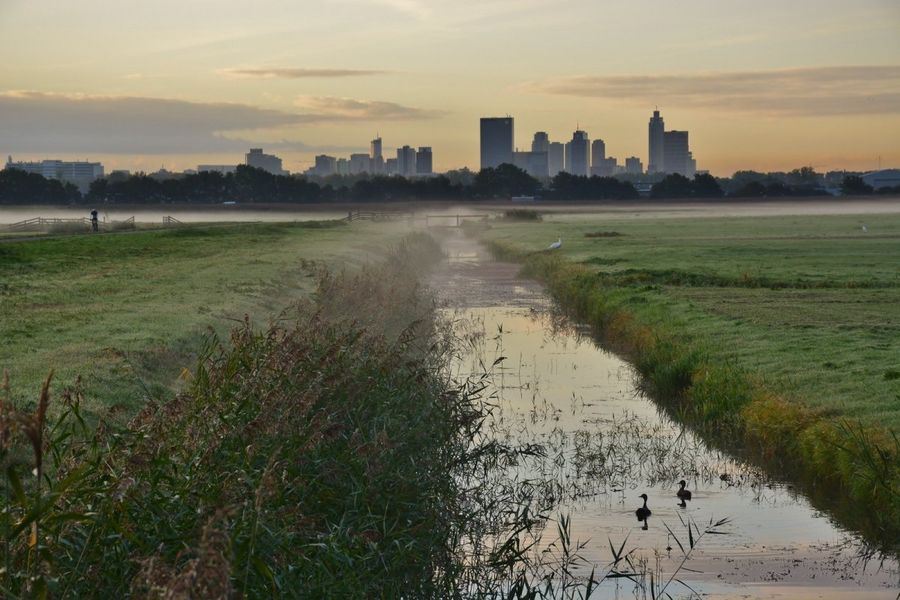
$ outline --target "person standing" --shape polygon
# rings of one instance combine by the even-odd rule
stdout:
[[[99,228],[98,216],[98,212],[96,209],[92,209],[90,213],[91,219],[91,227],[93,232],[98,232]]]

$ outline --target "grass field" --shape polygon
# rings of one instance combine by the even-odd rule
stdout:
[[[734,360],[784,395],[813,408],[900,430],[900,216],[861,217],[843,216],[629,220],[592,221],[587,215],[568,219],[546,215],[542,223],[500,222],[484,233],[486,238],[527,253],[541,250],[560,235],[563,239],[562,257],[581,264],[597,275],[613,296],[649,322],[675,328],[682,335],[709,345],[722,360]],[[860,230],[864,219],[870,232]]]
[[[56,369],[55,385],[60,388],[82,375],[89,412],[102,408],[122,409],[123,414],[130,415],[149,397],[166,396],[177,384],[182,368],[193,369],[198,345],[210,326],[222,333],[249,312],[257,323],[274,316],[293,300],[313,290],[316,264],[356,265],[383,257],[405,230],[404,226],[360,224],[350,226],[311,222],[307,223],[189,226],[177,229],[94,236],[78,236],[0,244],[0,368],[8,370],[14,390],[33,398],[50,367]]]

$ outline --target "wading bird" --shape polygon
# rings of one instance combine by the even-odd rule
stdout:
[[[562,244],[561,238],[560,238],[555,242],[551,243],[548,247],[549,250],[553,250],[561,248]]]
[[[643,499],[643,506],[639,508],[635,511],[636,516],[639,522],[643,522],[644,524],[642,528],[644,530],[648,529],[648,524],[647,522],[652,513],[650,509],[647,506],[647,502],[648,498],[646,494],[641,494],[639,497]]]
[[[864,223],[861,228],[864,233],[867,233],[868,230],[866,225]]]
[[[692,496],[691,492],[685,488],[686,484],[685,480],[682,480],[679,482],[680,488],[677,492],[677,496],[681,501],[680,507],[686,507],[686,501],[691,500]]]

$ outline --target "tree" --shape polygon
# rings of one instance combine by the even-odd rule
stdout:
[[[657,184],[654,184],[651,190],[651,197],[656,198],[684,198],[691,197],[694,192],[692,181],[683,175],[677,174],[669,174]]]
[[[767,195],[767,190],[765,185],[758,181],[749,181],[728,196],[739,197],[763,197]]]
[[[474,182],[475,193],[484,197],[506,197],[522,195],[535,195],[541,187],[540,182],[523,170],[511,164],[505,163],[495,168],[482,169],[475,177]]]
[[[844,195],[869,195],[874,193],[874,188],[864,182],[864,181],[860,176],[853,175],[844,177],[841,186],[841,190]]]
[[[707,173],[696,174],[692,183],[693,196],[699,198],[719,198],[724,195],[723,191],[716,179],[711,175]]]

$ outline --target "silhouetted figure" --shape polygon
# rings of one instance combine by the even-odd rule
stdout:
[[[681,500],[680,507],[686,507],[686,501],[690,501],[692,497],[692,493],[686,489],[686,483],[684,479],[679,482],[680,488],[677,492],[677,497]]]
[[[92,209],[90,213],[91,217],[91,226],[93,232],[98,232],[99,228],[98,216],[98,212],[96,209]]]
[[[636,516],[639,522],[644,522],[642,529],[647,530],[648,528],[648,519],[652,514],[651,510],[647,506],[647,500],[648,498],[646,494],[641,494],[639,497],[643,499],[643,506],[639,508],[635,511]]]

